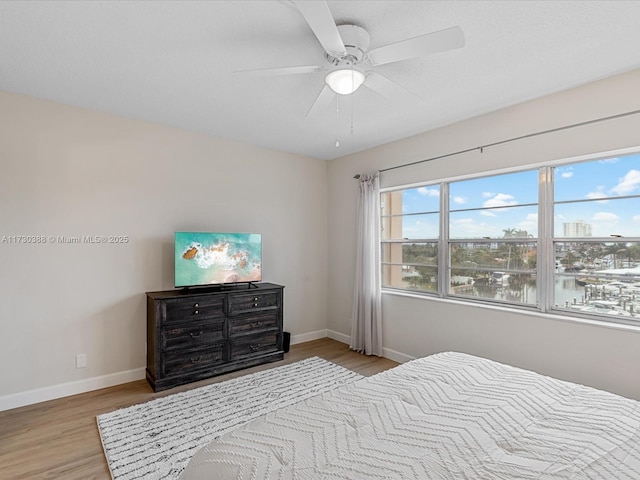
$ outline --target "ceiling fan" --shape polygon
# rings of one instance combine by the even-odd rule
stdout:
[[[377,66],[463,47],[466,42],[462,30],[457,26],[429,33],[395,43],[369,50],[370,36],[364,28],[354,25],[336,25],[326,1],[306,0],[293,0],[294,4],[307,22],[325,51],[326,64],[271,68],[240,71],[235,73],[261,77],[315,73],[323,71],[329,71],[325,77],[325,85],[316,98],[308,112],[307,116],[331,103],[335,95],[348,95],[354,93],[360,86],[364,86],[381,95],[391,99],[416,97],[413,93],[374,70]]]

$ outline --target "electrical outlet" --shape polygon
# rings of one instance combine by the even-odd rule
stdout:
[[[76,359],[76,368],[85,368],[87,365],[87,358],[86,354],[82,353],[84,354],[77,354]]]

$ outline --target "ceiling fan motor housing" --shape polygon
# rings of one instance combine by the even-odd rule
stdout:
[[[355,65],[361,62],[364,58],[370,43],[370,37],[368,33],[364,28],[353,25],[339,25],[337,28],[344,44],[347,55],[343,58],[335,57],[327,54],[327,59],[335,65]]]

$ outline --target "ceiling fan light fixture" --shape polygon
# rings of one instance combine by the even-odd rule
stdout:
[[[326,83],[336,94],[347,95],[354,93],[363,83],[365,79],[365,75],[358,70],[349,68],[351,69],[343,69],[335,70],[326,75],[325,80]]]

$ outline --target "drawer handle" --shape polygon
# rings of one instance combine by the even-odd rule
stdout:
[[[253,306],[255,307],[258,307],[258,304],[256,303],[255,302]]]
[[[258,301],[258,297],[254,297],[254,302],[257,302]]]
[[[249,345],[250,350],[253,352],[255,352],[259,350],[261,346],[260,344],[257,344],[253,345]]]
[[[204,357],[200,356],[196,358],[190,358],[190,362],[193,364],[196,364],[202,362],[203,358]]]
[[[202,329],[201,331],[200,331],[196,334],[195,334],[191,332],[190,334],[191,338],[196,338],[200,337],[203,333]]]
[[[198,315],[199,313],[198,309],[197,311],[196,309],[194,312],[194,315]]]
[[[196,302],[194,305],[194,308],[198,308],[199,306],[198,302],[197,304]]]

